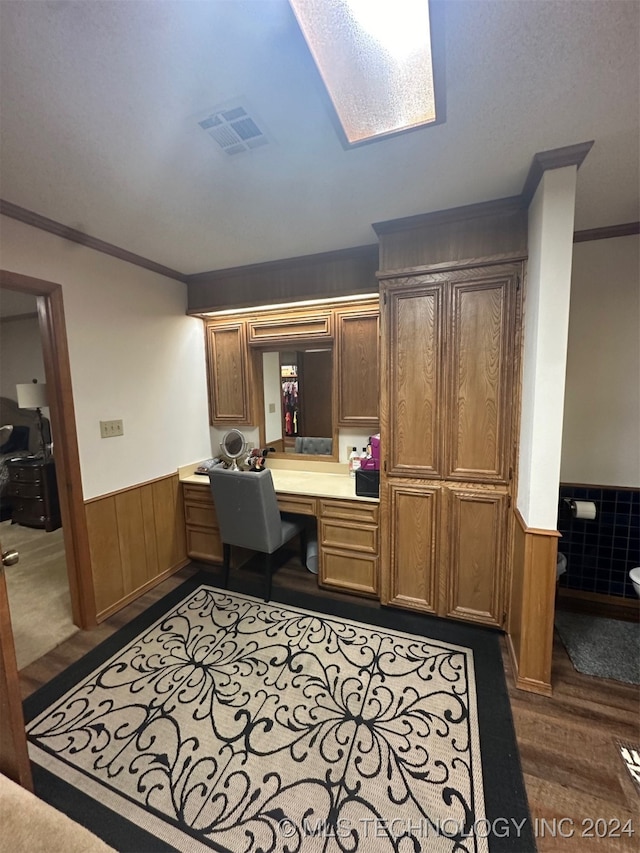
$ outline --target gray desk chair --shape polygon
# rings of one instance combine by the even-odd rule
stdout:
[[[332,439],[321,437],[296,437],[295,442],[295,453],[325,455],[331,455],[332,451]]]
[[[230,566],[230,552],[233,545],[265,553],[265,602],[270,598],[274,554],[296,534],[300,534],[301,562],[304,566],[306,551],[306,519],[301,515],[280,514],[270,469],[254,472],[228,469],[218,466],[209,471],[210,484],[223,546],[224,585],[227,586]]]

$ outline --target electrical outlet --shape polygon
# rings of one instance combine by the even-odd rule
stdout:
[[[269,410],[268,408],[269,413],[275,413],[275,403],[269,403]]]
[[[102,438],[114,437],[123,435],[123,422],[122,418],[117,420],[100,421],[100,433]]]

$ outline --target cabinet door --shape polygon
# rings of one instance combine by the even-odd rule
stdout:
[[[437,533],[439,518],[440,489],[425,487],[419,484],[411,485],[401,485],[390,482],[388,488],[388,500],[382,514],[384,523],[381,533],[387,555],[385,562],[388,569],[384,579],[381,602],[433,613],[437,612],[437,568],[438,564]]]
[[[446,615],[486,624],[503,626],[503,567],[504,563],[507,502],[507,493],[480,489],[476,490],[449,487],[447,491],[447,506],[446,513],[448,533]]]
[[[363,427],[377,433],[379,425],[379,310],[352,312],[336,311],[336,341],[334,365],[335,386],[338,390],[338,427],[359,429]]]
[[[385,343],[385,362],[386,380],[384,384],[383,399],[385,430],[389,440],[388,456],[383,446],[383,453],[388,460],[388,474],[415,477],[437,478],[442,475],[443,434],[442,423],[444,412],[443,402],[442,311],[442,284],[419,284],[412,286],[400,281],[386,292]]]
[[[506,483],[508,479],[511,412],[513,405],[513,349],[514,329],[513,306],[517,275],[512,272],[488,276],[477,272],[472,280],[454,281],[451,286],[451,309],[448,338],[450,343],[449,366],[449,402],[450,414],[447,441],[448,446],[446,479]]]
[[[206,329],[207,357],[211,424],[226,426],[250,425],[252,421],[250,406],[249,382],[245,328],[243,322],[223,325],[207,324]]]

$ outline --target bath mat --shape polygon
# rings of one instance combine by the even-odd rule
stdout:
[[[640,684],[640,623],[630,622],[565,611],[555,611],[555,626],[576,670],[585,674],[632,684]]]

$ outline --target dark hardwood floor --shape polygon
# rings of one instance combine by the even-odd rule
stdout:
[[[640,850],[640,792],[634,785],[617,751],[616,740],[640,745],[640,687],[586,676],[575,671],[560,641],[556,635],[553,662],[553,696],[548,698],[516,690],[505,644],[502,640],[503,659],[524,776],[539,852],[613,851],[619,853]],[[204,566],[191,564],[107,620],[92,632],[81,631],[19,674],[24,699],[34,691]],[[317,589],[315,576],[301,568],[296,558],[292,558],[274,576],[273,585],[353,601],[353,597]],[[358,603],[374,608],[380,608],[379,602],[358,598]],[[213,578],[219,578],[219,571],[214,567],[209,567]],[[629,654],[638,654],[638,649],[630,649]]]

